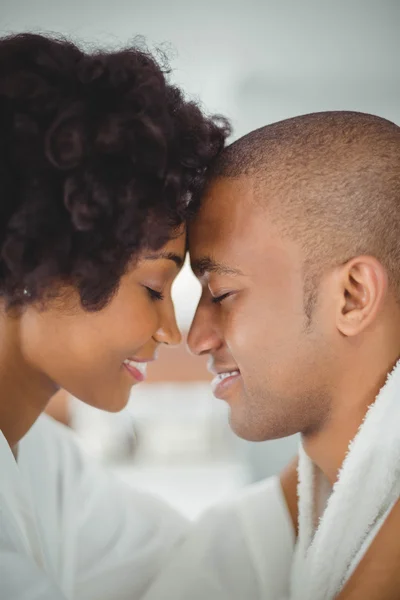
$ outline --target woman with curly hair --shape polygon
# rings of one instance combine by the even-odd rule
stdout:
[[[70,433],[42,414],[51,396],[61,387],[90,405],[112,411],[120,410],[128,401],[131,387],[145,378],[146,363],[155,359],[159,344],[176,344],[180,339],[171,298],[171,285],[184,260],[186,249],[185,222],[202,188],[206,170],[223,147],[229,129],[225,121],[207,117],[176,88],[168,82],[166,70],[148,53],[136,47],[114,52],[87,53],[68,41],[28,34],[0,39],[0,599],[32,598],[43,600],[141,598],[170,552],[186,530],[184,522],[173,510],[152,498],[127,489],[89,461],[79,451]]]

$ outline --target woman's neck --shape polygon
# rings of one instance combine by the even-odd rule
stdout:
[[[25,435],[45,408],[52,395],[56,392],[55,387],[45,375],[30,367],[25,360],[21,351],[20,336],[20,321],[18,316],[12,315],[0,308],[0,429],[12,449],[16,447],[21,438]]]

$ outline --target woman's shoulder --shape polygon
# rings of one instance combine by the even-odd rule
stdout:
[[[52,449],[53,451],[57,448],[67,448],[73,451],[79,449],[79,443],[76,434],[68,427],[55,420],[55,419],[44,413],[42,413],[21,441],[19,445],[20,449],[27,447],[31,450],[39,451],[43,449],[46,450]]]
[[[21,471],[27,473],[35,472],[39,467],[41,473],[46,472],[48,477],[56,476],[58,479],[77,475],[83,471],[86,459],[79,443],[77,435],[69,428],[43,413],[20,442],[18,450],[18,461]]]
[[[160,498],[144,491],[132,488],[117,477],[113,471],[93,458],[83,450],[76,432],[43,413],[20,443],[19,464],[26,480],[32,483],[32,487],[37,487],[37,480],[43,480],[44,487],[57,489],[59,494],[71,500],[71,492],[76,503],[90,504],[92,508],[109,503],[120,506],[121,514],[126,510],[136,516],[141,515],[149,527],[153,522],[158,528],[163,520],[169,528],[173,523],[178,529],[186,526],[186,519]]]

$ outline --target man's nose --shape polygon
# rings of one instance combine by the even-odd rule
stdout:
[[[221,339],[211,314],[206,308],[199,305],[197,309],[188,335],[187,342],[188,347],[191,353],[198,355],[209,354],[218,348],[221,344]]]

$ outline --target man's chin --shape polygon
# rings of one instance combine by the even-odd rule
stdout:
[[[235,411],[231,411],[229,419],[230,426],[235,435],[247,441],[254,442],[261,442],[266,441],[274,437],[269,437],[268,433],[261,429],[259,424],[252,423],[248,421],[248,420],[237,415],[235,415]]]
[[[247,441],[254,442],[264,442],[284,438],[298,432],[298,430],[294,431],[290,430],[286,427],[279,427],[274,423],[274,419],[270,419],[257,417],[252,417],[240,410],[238,405],[231,407],[229,418],[229,423],[232,430],[237,436]]]

